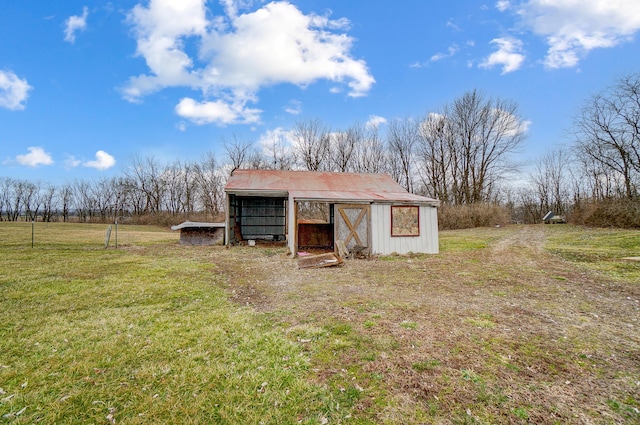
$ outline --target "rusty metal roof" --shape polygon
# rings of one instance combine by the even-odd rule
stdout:
[[[344,173],[328,172],[294,171],[262,170],[245,170],[239,169],[234,171],[229,178],[225,189],[226,193],[253,196],[290,196],[298,200],[322,201],[359,202],[395,202],[428,204],[436,206],[440,204],[438,200],[409,193],[387,174]]]

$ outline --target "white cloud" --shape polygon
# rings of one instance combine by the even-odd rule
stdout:
[[[387,123],[387,119],[381,116],[375,115],[370,115],[366,123],[365,122],[365,127],[369,129],[372,128],[377,128],[381,125]]]
[[[81,165],[81,161],[74,156],[72,155],[67,155],[67,156],[64,162],[66,168],[73,168],[78,166]]]
[[[448,53],[437,53],[429,59],[433,62],[437,61],[454,56],[459,50],[459,48],[456,44],[452,44],[448,49]]]
[[[259,122],[259,115],[261,111],[256,109],[247,108],[245,102],[229,103],[223,100],[209,101],[198,102],[191,98],[182,98],[175,108],[176,113],[180,116],[188,119],[197,124],[204,124],[215,123],[219,125],[224,125],[241,123],[246,124]]]
[[[256,0],[220,0],[220,2],[223,6],[225,8],[225,12],[229,17],[233,18],[237,16],[240,9],[247,9],[253,6]]]
[[[574,67],[591,49],[611,47],[632,39],[633,35],[640,29],[640,2],[636,0],[553,0],[530,0],[522,4],[518,11],[523,23],[527,26],[536,34],[545,38],[549,47],[544,63],[549,68]]]
[[[496,7],[499,11],[503,12],[511,7],[510,1],[508,0],[500,0],[496,2]]]
[[[28,147],[29,154],[19,155],[16,156],[16,161],[21,165],[32,167],[35,167],[39,165],[50,165],[54,162],[49,154],[45,152],[43,148],[39,147]]]
[[[212,59],[205,77],[212,85],[219,85],[253,92],[263,86],[282,83],[291,83],[301,86],[305,86],[319,79],[326,79],[337,82],[347,81],[351,96],[359,96],[365,94],[370,88],[374,81],[369,74],[364,61],[352,59],[348,53],[352,45],[352,39],[344,34],[332,32],[328,29],[338,29],[347,24],[341,20],[337,21],[315,15],[304,15],[294,6],[285,2],[273,2],[254,12],[238,16],[232,21],[233,31],[226,32],[216,31],[212,32],[203,43],[203,54]]]
[[[494,109],[493,112],[502,122],[505,129],[507,129],[505,133],[509,136],[525,135],[529,130],[532,123],[530,120],[524,120],[504,110]]]
[[[489,69],[495,66],[502,66],[502,74],[504,74],[518,70],[524,61],[525,57],[522,53],[522,43],[520,40],[512,38],[495,38],[490,43],[498,46],[498,50],[482,61],[479,65],[479,67]]]
[[[460,27],[450,19],[449,19],[446,24],[446,26],[457,32],[458,32],[462,31]]]
[[[151,75],[141,75],[130,78],[128,85],[124,87],[123,92],[125,99],[132,101],[138,101],[141,97],[167,87],[178,86],[184,86],[197,88],[201,86],[198,74],[190,70],[193,66],[193,60],[183,51],[184,43],[183,38],[187,37],[204,35],[208,24],[203,0],[185,0],[178,2],[170,0],[151,0],[148,9],[137,4],[126,18],[132,24],[137,41],[137,55],[144,57],[147,65],[151,71]]]
[[[88,15],[88,8],[84,5],[82,15],[79,16],[77,15],[70,16],[65,22],[65,35],[64,40],[70,43],[75,43],[75,35],[77,31],[84,31],[87,25],[86,22]]]
[[[90,168],[94,168],[98,170],[104,170],[108,169],[112,167],[116,164],[116,160],[113,156],[102,150],[96,151],[95,157],[96,159],[91,161],[87,161],[82,164],[85,167]]]
[[[305,87],[321,78],[349,87],[349,96],[356,97],[366,95],[374,82],[364,61],[352,58],[349,54],[354,40],[342,31],[349,25],[346,19],[335,20],[312,14],[306,15],[290,3],[281,1],[271,2],[255,11],[243,13],[239,11],[253,5],[252,1],[222,0],[226,16],[213,16],[205,6],[205,0],[186,0],[179,2],[168,0],[152,0],[147,7],[136,5],[128,17],[137,39],[137,54],[145,59],[151,73],[132,77],[123,89],[124,98],[136,102],[146,95],[167,87],[188,87],[201,90],[204,98],[199,104],[214,113],[213,117],[196,116],[195,123],[256,122],[258,110],[246,108],[248,103],[257,101],[257,93],[265,86],[287,83]],[[199,48],[198,57],[193,57],[184,49],[187,41],[194,42]],[[193,103],[178,105],[175,110],[197,105]]]
[[[278,127],[272,130],[268,130],[260,136],[257,142],[263,152],[273,149],[274,145],[275,145],[283,149],[289,149],[292,144],[294,143],[295,139],[293,130],[286,130],[281,127]]]
[[[0,107],[12,110],[23,110],[25,106],[24,103],[28,97],[29,92],[32,88],[27,82],[27,80],[19,78],[16,74],[10,71],[4,71],[0,70]]]
[[[298,115],[301,113],[302,109],[302,103],[299,101],[294,99],[288,102],[284,109],[285,111],[286,112],[292,115]]]

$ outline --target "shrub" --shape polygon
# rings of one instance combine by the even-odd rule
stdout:
[[[637,200],[621,199],[608,199],[597,201],[594,200],[583,202],[575,206],[569,215],[568,218],[571,223],[595,227],[639,228],[640,228],[640,204]]]
[[[484,227],[510,224],[510,218],[509,210],[505,207],[496,204],[486,203],[476,203],[465,205],[443,205],[439,208],[438,217],[440,230],[449,230],[480,227]]]

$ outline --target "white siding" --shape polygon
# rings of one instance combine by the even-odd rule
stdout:
[[[437,219],[437,208],[429,206],[419,206],[420,236],[391,236],[391,205],[387,204],[371,204],[371,211],[372,253],[386,255],[393,253],[402,254],[406,254],[410,252],[436,254],[439,252]]]

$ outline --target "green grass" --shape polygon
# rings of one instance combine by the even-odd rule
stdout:
[[[640,230],[628,230],[593,228],[587,228],[575,226],[550,226],[549,230],[550,234],[546,244],[545,248],[569,261],[577,263],[586,268],[600,272],[612,277],[631,281],[640,282],[640,263],[621,260],[625,257],[640,257]]]
[[[0,223],[0,423],[115,423],[122,424],[169,423],[328,424],[521,423],[637,423],[639,419],[637,319],[639,264],[622,262],[621,257],[640,255],[638,232],[559,226],[516,226],[440,232],[441,255],[390,256],[369,261],[353,260],[338,268],[299,270],[281,247],[225,248],[179,246],[177,233],[154,227],[119,226],[117,250],[112,230],[110,248],[104,249],[105,225],[49,224],[35,223],[31,248],[31,223]],[[530,239],[545,248],[532,247]]]
[[[439,244],[441,253],[455,253],[469,251],[474,251],[486,248],[493,242],[509,231],[506,227],[498,228],[485,227],[476,229],[454,230],[442,231],[439,235]]]
[[[2,237],[0,279],[0,422],[24,423],[320,423],[325,419],[335,421],[350,413],[348,400],[336,409],[334,400],[346,398],[341,393],[313,384],[310,379],[309,360],[299,344],[269,326],[251,311],[229,303],[224,292],[217,286],[219,278],[208,251],[178,246],[177,234],[154,228],[119,226],[120,249],[104,249],[104,226],[86,225],[37,224],[35,243],[31,248],[31,224],[0,223]]]

